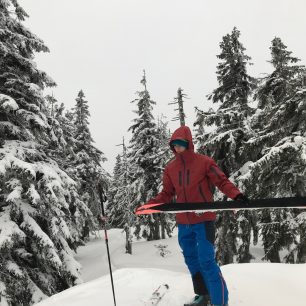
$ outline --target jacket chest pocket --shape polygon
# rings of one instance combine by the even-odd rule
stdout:
[[[185,172],[180,170],[178,173],[178,179],[179,185],[180,187],[184,186],[188,186],[190,183],[190,171],[188,168]]]
[[[187,183],[186,181],[187,185],[189,185],[190,181],[190,171],[191,170],[187,169]]]

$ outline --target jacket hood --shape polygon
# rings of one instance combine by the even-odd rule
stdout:
[[[194,145],[192,140],[192,136],[190,128],[187,126],[182,126],[175,130],[171,137],[169,144],[172,150],[173,151],[175,152],[171,146],[171,141],[175,140],[176,139],[183,139],[188,141],[189,142],[188,149],[186,150],[194,152]]]

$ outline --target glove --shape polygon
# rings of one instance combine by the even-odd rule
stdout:
[[[247,205],[249,205],[249,201],[248,197],[242,194],[239,194],[233,199],[238,201],[242,201]]]

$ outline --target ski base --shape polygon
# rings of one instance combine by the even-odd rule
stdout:
[[[180,203],[163,203],[145,204],[137,208],[135,214],[137,215],[168,212],[166,213],[195,212],[215,211],[238,210],[268,209],[295,208],[302,209],[306,209],[306,197],[284,197],[286,198],[281,198],[259,199],[249,200],[249,202],[239,201],[226,201],[204,202],[194,203],[196,202]]]

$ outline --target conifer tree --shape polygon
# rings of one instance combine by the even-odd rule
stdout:
[[[162,188],[162,179],[163,171],[166,165],[173,157],[172,153],[170,149],[169,142],[171,135],[170,131],[168,128],[168,124],[165,120],[165,118],[162,114],[158,119],[157,124],[157,135],[159,135],[159,151],[160,149],[159,158],[159,165],[157,175],[160,179],[159,180],[159,185],[158,189],[161,190]],[[168,236],[171,237],[174,223],[175,225],[175,219],[173,215],[169,214],[161,214],[160,217],[161,234],[161,238],[164,239]]]
[[[217,67],[217,78],[219,83],[219,87],[213,91],[213,93],[208,97],[215,102],[221,102],[220,110],[232,107],[237,107],[242,109],[247,107],[248,97],[254,87],[254,79],[247,74],[247,64],[250,64],[250,57],[245,54],[245,49],[239,40],[240,32],[235,26],[232,33],[224,36],[220,44],[221,52],[217,57],[221,60]]]
[[[240,33],[235,27],[231,33],[224,36],[220,44],[221,52],[217,57],[221,60],[217,67],[217,76],[219,87],[212,92],[208,97],[215,103],[220,103],[217,111],[210,110],[205,113],[197,109],[197,120],[195,123],[197,130],[196,136],[198,141],[197,146],[201,152],[214,158],[226,175],[230,176],[240,169],[248,159],[244,160],[243,151],[243,145],[253,134],[247,119],[254,111],[248,105],[248,99],[255,87],[255,79],[247,74],[247,67],[251,58],[245,54],[245,49],[239,39]],[[236,217],[230,211],[219,214],[216,225],[218,229],[216,242],[217,248],[217,257],[220,263],[230,263],[234,261],[239,249],[240,255],[237,259],[245,262],[250,259],[249,249],[250,241],[250,235],[253,224],[253,216],[246,212],[238,212],[239,225],[243,226],[243,231],[237,226]],[[202,132],[208,129],[215,124],[215,129],[210,131],[203,135]],[[221,192],[215,195],[220,199],[225,199]]]
[[[201,154],[205,154],[205,153],[209,155],[211,154],[209,150],[206,147],[206,142],[210,135],[210,134],[207,130],[206,132],[205,119],[206,117],[214,113],[214,111],[211,107],[207,112],[205,112],[201,110],[197,107],[195,107],[196,117],[196,119],[193,125],[194,125],[195,129],[195,145],[197,149],[197,151]]]
[[[304,67],[300,65],[295,64],[301,60],[292,56],[292,52],[287,50],[287,47],[278,36],[272,40],[272,44],[270,48],[271,52],[271,60],[268,62],[272,64],[274,70],[272,73],[265,77],[261,79],[261,86],[259,86],[255,99],[258,97],[259,106],[260,109],[267,107],[272,107],[276,104],[279,104],[290,97],[296,92],[296,88],[298,85],[299,78],[297,77],[304,71]]]
[[[248,98],[255,87],[255,79],[247,74],[247,66],[250,62],[251,58],[245,54],[245,49],[239,39],[240,33],[235,27],[231,33],[224,36],[220,44],[221,52],[217,57],[221,60],[217,67],[217,77],[219,85],[208,98],[215,103],[220,102],[218,110],[205,116],[205,124],[209,126],[214,124],[218,127],[206,143],[206,148],[221,165],[224,172],[228,175],[239,168],[239,164],[241,143],[247,139],[252,132],[246,119],[253,111],[248,105]]]
[[[122,175],[125,176],[123,160],[126,153],[124,148],[123,152],[123,156],[117,155],[112,177],[110,183],[110,187],[107,194],[108,202],[106,213],[109,224],[112,228],[122,228],[122,211],[123,209],[120,204],[115,202],[115,198],[119,190],[121,185],[126,185],[123,187],[128,188],[127,183],[122,182]],[[122,204],[128,206],[128,203]]]
[[[305,68],[300,65],[294,65],[299,61],[291,53],[279,38],[273,38],[271,49],[271,60],[274,70],[271,74],[262,79],[255,96],[258,101],[259,109],[251,119],[252,125],[255,135],[245,145],[245,152],[252,152],[254,158],[246,174],[241,177],[241,181],[246,187],[252,197],[257,198],[305,195],[305,170],[306,162],[304,156],[305,148],[305,109],[306,105],[304,80]],[[260,215],[261,232],[265,253],[265,258],[273,262],[285,261],[290,262],[306,262],[305,221],[304,212],[286,209],[281,211],[277,210],[263,211]],[[280,252],[287,248],[287,255],[281,259]]]
[[[101,151],[94,146],[94,142],[89,129],[89,119],[90,115],[88,103],[85,99],[85,96],[82,90],[80,90],[76,99],[76,104],[71,113],[72,121],[74,127],[72,133],[74,141],[73,148],[73,156],[72,154],[68,166],[67,171],[72,177],[78,181],[78,188],[82,200],[85,202],[92,212],[94,216],[99,216],[101,209],[99,199],[97,192],[97,183],[99,182],[106,186],[108,186],[109,177],[101,165],[106,159]],[[89,235],[88,230],[94,227],[93,221],[88,219],[88,225],[84,230],[87,232],[83,235]]]
[[[135,204],[139,206],[139,189],[138,180],[135,180],[134,174],[137,167],[137,165],[131,164],[128,158],[128,152],[123,139],[122,148],[123,146],[123,154],[117,156],[116,163],[114,169],[114,174],[108,196],[109,200],[107,210],[108,218],[112,227],[116,227],[123,228],[126,234],[126,253],[132,254],[132,242],[133,238],[132,231],[137,221],[134,214]],[[156,175],[162,176],[162,169],[169,159],[169,148],[168,143],[170,135],[167,129],[167,125],[163,120],[163,118],[159,118],[157,125],[157,132],[159,136],[158,142],[160,150],[160,166],[155,170],[158,171]],[[159,217],[161,238],[166,238],[166,235],[171,236],[174,219],[164,214]],[[136,226],[136,236],[140,236],[139,229],[141,222]],[[147,230],[146,233],[150,231]]]
[[[0,112],[0,272],[0,288],[1,304],[14,306],[21,305],[30,305],[44,298],[80,282],[79,266],[73,257],[73,251],[82,242],[79,228],[90,216],[90,212],[86,206],[79,198],[75,182],[61,169],[50,151],[50,138],[53,142],[61,144],[48,121],[47,103],[42,93],[44,87],[56,85],[47,74],[37,68],[34,59],[34,52],[49,52],[43,42],[22,25],[22,21],[28,16],[15,0],[0,0]]]
[[[184,110],[183,103],[184,105],[184,98],[188,97],[187,96],[187,95],[183,93],[183,89],[180,87],[179,87],[177,92],[177,96],[173,99],[176,101],[168,104],[177,104],[178,106],[178,108],[174,110],[179,112],[178,113],[177,117],[174,118],[173,121],[179,120],[180,121],[180,125],[183,126],[185,125],[185,120],[186,116]]]
[[[128,158],[129,162],[133,168],[133,174],[131,187],[133,190],[132,208],[134,209],[141,204],[152,198],[158,193],[161,174],[161,161],[163,158],[159,142],[159,136],[157,133],[157,127],[152,114],[153,107],[156,103],[151,98],[147,88],[146,74],[144,73],[141,83],[144,87],[143,91],[137,92],[138,98],[133,101],[137,103],[137,110],[134,112],[139,116],[134,119],[134,123],[129,129],[132,133],[129,149]],[[160,215],[150,215],[138,218],[136,235],[140,235],[141,225],[143,225],[144,229],[141,234],[149,240],[160,239]]]
[[[126,236],[126,243],[125,245],[126,253],[132,254],[132,229],[136,220],[131,202],[133,202],[133,189],[131,185],[132,183],[132,173],[130,172],[133,167],[129,167],[127,156],[127,149],[123,140],[122,147],[123,145],[123,153],[121,159],[117,158],[116,168],[114,172],[114,180],[117,176],[117,181],[112,187],[114,186],[115,192],[110,200],[112,204],[110,212],[110,219],[113,225],[115,222],[119,227],[124,229]]]
[[[51,156],[59,165],[63,169],[68,162],[67,158],[68,144],[64,130],[66,122],[63,118],[63,113],[65,109],[64,104],[58,105],[58,102],[54,96],[47,95],[45,98],[47,103],[46,112],[47,120],[50,127],[50,141],[47,148],[49,156]]]

